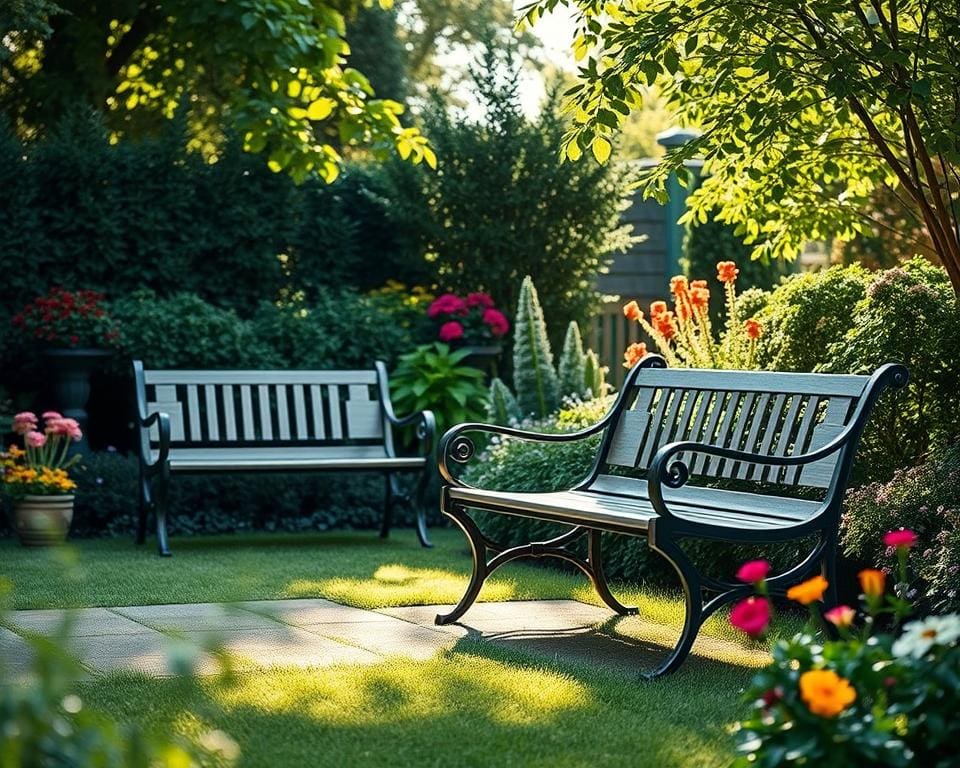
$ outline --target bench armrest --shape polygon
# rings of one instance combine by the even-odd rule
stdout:
[[[428,409],[400,417],[395,414],[390,394],[388,374],[385,363],[378,360],[375,364],[379,397],[384,416],[392,429],[397,429],[417,424],[417,436],[420,442],[421,452],[424,456],[431,457],[436,434],[436,418],[432,411]]]
[[[146,470],[156,471],[165,466],[169,455],[171,434],[170,422],[168,414],[160,412],[154,412],[146,416],[138,413],[138,426],[142,434],[156,423],[159,431],[159,453],[155,462],[151,462],[149,452],[149,440],[141,440],[140,457],[141,466]]]
[[[870,411],[881,392],[888,387],[899,389],[907,384],[909,376],[907,369],[900,364],[886,364],[878,369],[870,378],[853,414],[842,431],[833,440],[808,453],[785,456],[752,453],[694,441],[675,442],[662,446],[653,457],[648,472],[648,489],[650,500],[658,514],[663,517],[677,517],[669,511],[663,497],[663,485],[675,489],[682,487],[690,477],[689,468],[685,462],[673,458],[683,452],[708,454],[733,461],[778,466],[798,466],[810,464],[827,457],[851,443],[855,444],[863,429]]]

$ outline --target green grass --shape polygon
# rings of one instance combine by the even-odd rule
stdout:
[[[396,657],[372,666],[349,666],[312,670],[274,670],[236,676],[231,680],[151,680],[118,676],[82,685],[83,700],[122,719],[134,719],[168,732],[172,729],[194,738],[215,728],[224,731],[239,743],[242,768],[282,766],[544,766],[661,766],[700,768],[728,765],[733,744],[725,728],[743,712],[737,691],[747,683],[750,671],[742,667],[708,662],[691,663],[670,678],[652,683],[640,682],[630,676],[579,666],[551,663],[464,640],[453,650],[420,663]]]
[[[411,531],[399,529],[385,541],[372,532],[305,534],[254,534],[180,538],[173,541],[173,558],[159,558],[152,546],[137,547],[125,539],[81,540],[62,550],[23,549],[13,540],[0,540],[0,577],[13,581],[12,609],[67,608],[321,597],[361,608],[456,603],[464,592],[472,563],[460,531],[439,529],[432,532],[434,549],[422,549]],[[479,600],[570,599],[600,605],[599,599],[583,575],[535,565],[513,564],[497,571],[486,584]],[[682,605],[678,593],[649,591],[630,585],[615,585],[615,593],[627,604],[637,605],[647,619],[678,627],[682,619]],[[714,636],[736,637],[722,614],[709,620],[703,631]]]

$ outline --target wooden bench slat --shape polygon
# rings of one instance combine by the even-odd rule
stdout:
[[[793,454],[801,454],[807,452],[807,448],[811,431],[815,421],[820,401],[820,397],[812,396],[805,401],[803,415],[794,442]],[[788,484],[796,484],[800,477],[801,467],[785,467],[784,482]]]
[[[207,429],[207,439],[212,440],[219,440],[218,406],[217,405],[216,388],[212,385],[204,385],[204,402],[206,415]]]
[[[325,439],[326,435],[323,411],[323,400],[321,387],[318,385],[310,385],[311,401],[311,409],[313,418],[314,434],[314,439]]]
[[[759,448],[754,452],[764,455],[770,455],[771,448],[782,418],[787,396],[781,393],[776,396],[764,422],[762,439]],[[758,461],[752,465],[753,469],[752,479],[756,481],[762,481],[769,466]]]
[[[269,440],[273,439],[272,415],[271,410],[270,387],[267,385],[258,385],[259,418],[260,436],[262,440]]]
[[[204,371],[167,369],[165,370],[144,370],[144,377],[146,385],[203,385],[207,384],[220,385],[267,385],[294,384],[341,385],[358,384],[373,385],[377,383],[376,372],[371,370],[320,371],[298,370],[283,371],[273,370],[208,370]]]
[[[789,393],[825,396],[860,397],[869,380],[868,376],[838,374],[711,370],[670,368],[651,368],[643,371],[636,381],[636,386],[645,387],[684,389],[709,389],[723,391],[750,391],[770,394]]]
[[[277,412],[279,436],[281,440],[290,440],[291,435],[290,428],[289,414],[287,404],[287,394],[285,385],[279,385],[274,388],[276,394]]]
[[[705,430],[700,436],[699,441],[710,444],[714,442],[716,430],[727,403],[733,396],[729,393],[716,391],[713,395],[713,409]],[[691,467],[693,474],[698,475],[706,471],[710,458],[707,454],[700,454],[694,455],[694,460]]]
[[[815,450],[827,444],[841,433],[844,427],[851,404],[850,398],[832,397],[829,401],[824,419],[813,429],[808,452]],[[830,483],[839,458],[839,454],[835,453],[818,461],[804,466],[801,473],[800,484],[816,487],[827,487]]]
[[[343,439],[342,420],[341,415],[339,389],[337,385],[331,385],[327,387],[327,400],[329,411],[330,437],[335,440]]]
[[[203,440],[202,426],[200,420],[199,403],[197,386],[189,384],[186,388],[188,406],[190,438],[194,441],[199,441]]]
[[[256,436],[256,429],[254,419],[252,401],[252,391],[250,386],[242,384],[241,389],[242,415],[244,438],[247,440],[253,440]]]
[[[237,441],[237,435],[235,405],[232,385],[223,385],[222,391],[226,437],[227,441]]]
[[[309,436],[307,425],[307,419],[304,389],[303,385],[293,385],[294,408],[297,438],[300,440],[306,440]]]

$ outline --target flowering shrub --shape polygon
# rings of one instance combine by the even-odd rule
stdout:
[[[70,478],[67,470],[78,460],[79,456],[68,459],[67,454],[70,442],[81,440],[82,433],[77,422],[53,411],[43,413],[44,427],[42,433],[38,428],[38,417],[30,412],[19,413],[13,418],[12,431],[23,437],[24,449],[12,444],[6,453],[0,453],[0,466],[5,487],[13,496],[65,494],[76,488],[76,484]]]
[[[59,288],[53,288],[46,296],[38,297],[12,318],[13,325],[22,329],[30,338],[47,346],[79,348],[91,348],[118,346],[120,334],[103,305],[103,294],[87,290],[72,292]]]
[[[754,318],[741,320],[735,285],[739,271],[734,262],[725,261],[717,263],[717,280],[723,285],[726,317],[724,328],[718,339],[714,333],[709,311],[710,293],[706,280],[689,281],[683,275],[671,278],[670,289],[673,299],[673,310],[669,309],[666,301],[654,301],[650,307],[650,318],[646,318],[636,301],[631,301],[622,308],[627,318],[638,322],[671,367],[681,367],[749,370],[757,368],[756,359],[757,341],[763,333],[762,325]],[[624,354],[624,367],[631,367],[648,353],[645,341],[629,345]]]
[[[462,298],[454,294],[447,293],[436,298],[427,308],[427,316],[437,324],[437,338],[444,343],[461,342],[465,344],[479,344],[500,339],[506,335],[510,328],[509,322],[502,312],[497,309],[493,300],[487,293],[473,292]]]
[[[859,578],[862,593],[860,610],[844,605],[834,607],[822,616],[838,638],[820,643],[811,630],[777,643],[772,650],[773,662],[755,676],[746,694],[753,707],[749,717],[738,725],[739,756],[734,766],[901,766],[918,765],[940,768],[956,765],[956,745],[960,732],[957,709],[960,704],[960,616],[953,614],[910,621],[899,629],[912,610],[908,597],[907,559],[918,538],[911,530],[895,530],[884,535],[884,545],[895,554],[897,581],[892,595],[886,592],[886,573],[876,569],[861,570]],[[766,632],[770,610],[766,589],[767,570],[762,562],[745,565],[737,574],[741,581],[754,584],[757,594],[733,606],[731,623],[756,638]],[[812,622],[821,620],[815,606],[828,587],[827,581],[819,576],[791,588],[787,596],[809,607]],[[877,632],[882,619],[892,632]]]

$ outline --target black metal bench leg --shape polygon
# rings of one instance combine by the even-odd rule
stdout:
[[[665,661],[653,671],[644,675],[648,679],[654,679],[677,670],[689,654],[704,619],[703,608],[703,596],[699,578],[695,569],[678,546],[671,542],[662,544],[651,541],[651,548],[658,552],[671,564],[678,574],[684,591],[685,607],[684,623],[679,640]]]
[[[394,478],[392,474],[386,472],[385,476],[385,495],[383,513],[380,535],[381,538],[388,538],[392,522],[393,509],[395,498]]]
[[[602,565],[601,540],[601,532],[591,528],[588,534],[588,561],[592,575],[591,580],[598,594],[605,604],[620,615],[636,615],[640,612],[637,607],[624,606],[610,591]]]
[[[470,545],[473,558],[473,571],[466,591],[454,609],[446,614],[438,614],[435,619],[436,625],[444,625],[456,622],[472,605],[478,597],[486,578],[489,573],[486,560],[487,548],[484,536],[474,521],[468,517],[464,511],[456,508],[450,510],[443,510],[445,514],[452,519],[465,534]]]
[[[139,484],[139,500],[137,526],[135,536],[135,544],[140,545],[145,544],[146,538],[147,522],[148,514],[152,505],[149,481],[147,477],[141,472]]]
[[[167,522],[168,490],[169,478],[161,476],[155,492],[154,508],[156,517],[156,523],[158,550],[159,556],[169,557],[171,554],[168,544],[167,537]]]

